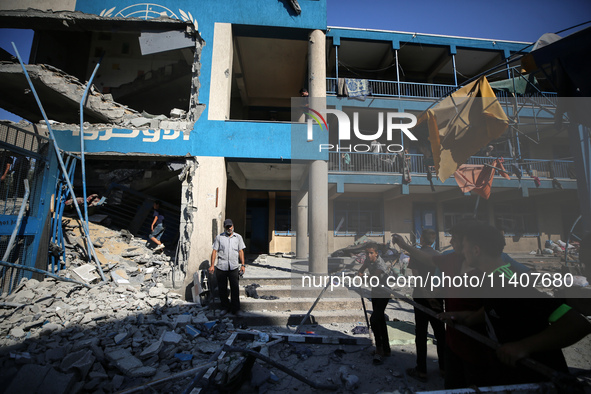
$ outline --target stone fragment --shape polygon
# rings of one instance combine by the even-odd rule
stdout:
[[[41,330],[40,335],[49,335],[55,331],[56,331],[62,328],[62,326],[58,324],[54,323],[48,323],[44,325],[43,326]]]
[[[100,279],[100,276],[96,272],[96,265],[89,264],[85,264],[72,270],[81,281],[88,283],[92,283],[95,281]]]
[[[162,339],[163,343],[168,344],[177,344],[182,340],[182,336],[173,331],[166,331]]]
[[[67,352],[65,347],[61,346],[51,349],[50,349],[45,352],[46,362],[50,363],[53,362],[64,359],[64,356],[65,358]]]
[[[12,381],[4,393],[7,394],[35,393],[41,386],[45,377],[51,368],[52,367],[32,364],[27,364],[22,367]]]
[[[112,363],[122,372],[127,376],[132,377],[138,377],[151,376],[156,373],[156,369],[151,367],[145,367],[140,360],[135,357],[126,349],[121,349],[106,353],[107,359]]]
[[[56,371],[54,368],[51,368],[45,377],[43,381],[41,386],[43,394],[56,394],[69,393],[75,382],[75,373],[69,373],[67,374]]]
[[[26,334],[22,328],[18,327],[15,327],[11,329],[9,335],[18,338],[24,337]]]
[[[178,315],[175,320],[175,326],[183,327],[190,323],[191,323],[192,319],[191,315],[187,314],[182,314],[184,315]]]
[[[96,360],[91,350],[80,350],[80,351],[69,354],[65,357],[60,365],[60,369],[64,372],[68,372],[73,370],[77,370],[82,378],[86,377],[86,376]]]

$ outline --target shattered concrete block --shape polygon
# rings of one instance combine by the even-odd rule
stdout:
[[[18,327],[15,327],[11,329],[9,335],[18,338],[24,337],[26,334],[22,328]]]
[[[198,329],[190,325],[187,325],[185,328],[187,334],[193,338],[194,338],[200,335],[201,333]]]
[[[25,303],[28,301],[32,300],[35,296],[36,295],[34,291],[29,289],[25,290],[22,290],[18,292],[15,296],[13,300],[13,302],[18,303]]]
[[[65,347],[61,346],[51,349],[50,349],[45,352],[46,362],[53,362],[58,360],[62,360],[66,355],[67,352]]]
[[[124,381],[124,376],[120,375],[116,374],[118,375],[113,376],[111,383],[113,390],[117,390],[120,388]]]
[[[132,377],[152,376],[156,373],[156,369],[151,367],[145,367],[140,360],[135,357],[127,349],[122,349],[111,352],[105,354],[108,360],[115,364],[116,367],[127,376]]]
[[[96,360],[91,350],[82,350],[70,354],[65,357],[60,365],[60,369],[64,372],[68,372],[72,370],[77,370],[82,378],[85,378],[91,368]]]
[[[89,264],[85,264],[72,270],[80,279],[82,281],[88,283],[92,283],[96,280],[98,280],[101,278],[95,273],[97,266]]]
[[[194,324],[205,323],[209,322],[209,320],[203,312],[199,312],[197,316],[192,318],[192,323]]]
[[[68,393],[73,386],[75,382],[75,373],[69,373],[67,374],[59,372],[52,368],[51,368],[45,377],[42,383],[41,387],[44,394],[57,394]]]
[[[124,286],[130,284],[127,275],[124,270],[117,270],[115,271],[111,271],[111,276],[114,282],[119,286]]]
[[[41,330],[40,335],[49,335],[55,331],[56,331],[62,328],[62,326],[58,324],[54,323],[48,323],[44,325],[43,326]]]
[[[147,358],[151,357],[156,354],[160,351],[162,345],[162,341],[158,340],[149,346],[140,354],[140,358]]]
[[[135,128],[145,126],[150,124],[151,120],[146,118],[140,117],[132,119],[131,118],[130,122]]]
[[[177,118],[177,119],[185,116],[186,112],[186,111],[177,108],[173,108],[170,112],[170,117],[173,118]]]
[[[4,393],[7,394],[35,393],[41,386],[45,377],[51,368],[52,367],[32,364],[27,364],[22,367],[14,378],[9,386]]]
[[[173,331],[166,331],[162,339],[163,343],[168,344],[177,344],[182,340],[182,336]]]
[[[122,342],[128,337],[128,333],[126,332],[122,333],[117,334],[114,338],[114,342],[117,344],[119,344]]]
[[[191,323],[192,316],[187,314],[183,314],[176,317],[175,322],[175,326],[178,326],[183,327],[190,323]]]

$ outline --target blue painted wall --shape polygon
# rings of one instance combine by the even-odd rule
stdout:
[[[76,10],[88,13],[113,17],[118,16],[153,17],[160,13],[181,19],[192,19],[205,43],[201,55],[199,102],[206,104],[206,108],[197,122],[188,139],[184,139],[182,135],[172,138],[172,132],[163,130],[136,131],[127,129],[112,130],[112,134],[116,134],[121,137],[110,137],[107,130],[102,131],[91,140],[85,140],[85,151],[90,152],[117,152],[171,155],[218,156],[241,158],[258,158],[287,159],[291,158],[291,124],[263,122],[213,121],[207,120],[210,85],[214,27],[215,23],[227,23],[258,26],[270,26],[287,28],[302,29],[306,32],[315,29],[326,30],[326,0],[298,0],[302,11],[301,15],[295,15],[287,0],[202,0],[198,1],[180,0],[162,0],[148,6],[144,3],[129,1],[101,1],[79,0],[76,4]],[[79,151],[79,138],[71,131],[56,132],[56,138],[62,149]],[[153,136],[157,134],[161,137],[156,140]],[[165,132],[169,134],[170,139],[165,138]]]

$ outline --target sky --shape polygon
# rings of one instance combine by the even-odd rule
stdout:
[[[406,1],[394,0],[327,0],[327,26],[399,31],[516,41],[534,42],[544,33],[554,33],[581,23],[591,21],[591,0],[498,0],[494,1],[470,0],[410,0]],[[22,57],[27,61],[32,38],[32,31],[22,31],[18,34],[9,34],[10,29],[0,29],[0,46],[14,55],[10,42],[14,40]],[[0,119],[21,120],[0,108]],[[574,32],[568,30],[563,36]]]
[[[535,42],[543,33],[555,33],[563,29],[591,20],[591,0],[499,0],[493,1],[471,0],[409,0],[405,1],[385,0],[327,0],[327,26],[360,28],[446,35],[516,41]]]

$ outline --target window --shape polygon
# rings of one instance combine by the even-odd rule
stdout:
[[[383,235],[384,231],[383,210],[381,201],[369,201],[365,200],[361,201],[350,200],[346,201],[339,201],[335,202],[334,211],[334,225],[335,227],[334,234],[342,236],[347,235]]]
[[[277,196],[275,202],[275,235],[294,236],[295,234],[295,228],[292,232],[291,214],[292,216],[291,205],[291,197],[287,196]]]
[[[517,235],[536,236],[539,234],[535,212],[534,204],[523,202],[516,202],[509,204],[499,204],[494,207],[494,212],[495,226],[499,229],[505,232],[505,235]]]

